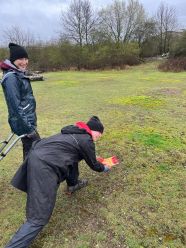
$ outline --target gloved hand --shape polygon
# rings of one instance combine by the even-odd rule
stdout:
[[[104,172],[109,172],[110,170],[110,168],[108,166],[104,165]]]

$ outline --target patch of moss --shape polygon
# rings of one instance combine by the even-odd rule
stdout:
[[[178,138],[169,137],[161,134],[155,131],[150,131],[143,129],[145,130],[139,130],[132,133],[128,135],[129,139],[130,139],[136,142],[138,142],[144,145],[144,146],[158,148],[164,150],[174,148],[179,148],[183,146],[183,145],[180,139]]]
[[[114,99],[112,101],[113,104],[126,105],[134,105],[143,107],[148,108],[153,108],[161,106],[165,104],[165,101],[162,99],[155,98],[150,96],[141,95],[139,96],[135,96],[125,97]]]
[[[161,172],[167,172],[171,170],[169,169],[171,169],[169,165],[164,163],[162,163],[157,166],[157,170]]]
[[[178,79],[176,79],[172,78],[174,79],[168,78],[163,78],[165,79],[161,79],[161,82],[165,83],[163,82],[168,83],[179,83],[182,81]]]

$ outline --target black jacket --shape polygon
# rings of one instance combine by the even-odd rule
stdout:
[[[91,169],[95,171],[100,172],[104,171],[104,165],[96,160],[95,145],[91,136],[85,129],[81,129],[77,127],[72,125],[73,126],[68,126],[62,129],[61,133],[55,135],[41,140],[33,143],[32,148],[28,157],[33,153],[37,157],[39,161],[43,161],[44,167],[52,167],[54,172],[57,174],[59,182],[63,181],[66,175],[68,175],[70,165],[71,166],[77,166],[77,163],[83,159],[84,159]],[[32,163],[37,164],[36,159],[28,163],[27,164],[28,158],[21,166],[12,180],[12,185],[20,190],[27,191],[27,166],[32,166]],[[31,180],[37,180],[37,178],[31,178]],[[43,181],[47,186],[47,181],[43,180]],[[42,175],[42,170],[40,172]]]
[[[21,71],[14,66],[9,60],[5,60],[1,65],[1,69],[3,70],[3,77],[1,82],[3,89],[6,101],[8,108],[9,115],[8,120],[11,128],[14,133],[18,135],[27,134],[31,133],[32,131],[36,129],[37,124],[36,109],[36,104],[29,78]]]

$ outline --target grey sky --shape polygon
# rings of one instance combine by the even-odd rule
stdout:
[[[3,30],[10,28],[13,26],[18,26],[25,31],[28,31],[34,34],[35,37],[44,40],[54,39],[58,37],[58,35],[60,28],[60,16],[61,10],[65,10],[69,5],[70,1],[68,0],[5,0],[0,0],[1,5],[0,12],[1,16],[0,35],[0,42],[4,41],[3,40]],[[180,25],[180,28],[186,28],[186,7],[185,0],[168,0],[165,1],[168,5],[176,8],[176,11]],[[139,0],[143,5],[148,14],[151,16],[155,13],[162,0]],[[94,9],[98,9],[109,4],[113,2],[113,0],[90,0]]]

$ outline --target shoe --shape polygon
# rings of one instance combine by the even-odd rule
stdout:
[[[78,183],[76,185],[72,186],[67,186],[67,193],[69,193],[70,194],[75,192],[76,191],[81,189],[82,188],[87,186],[88,184],[88,180],[86,179],[81,179],[83,180],[78,180]]]

